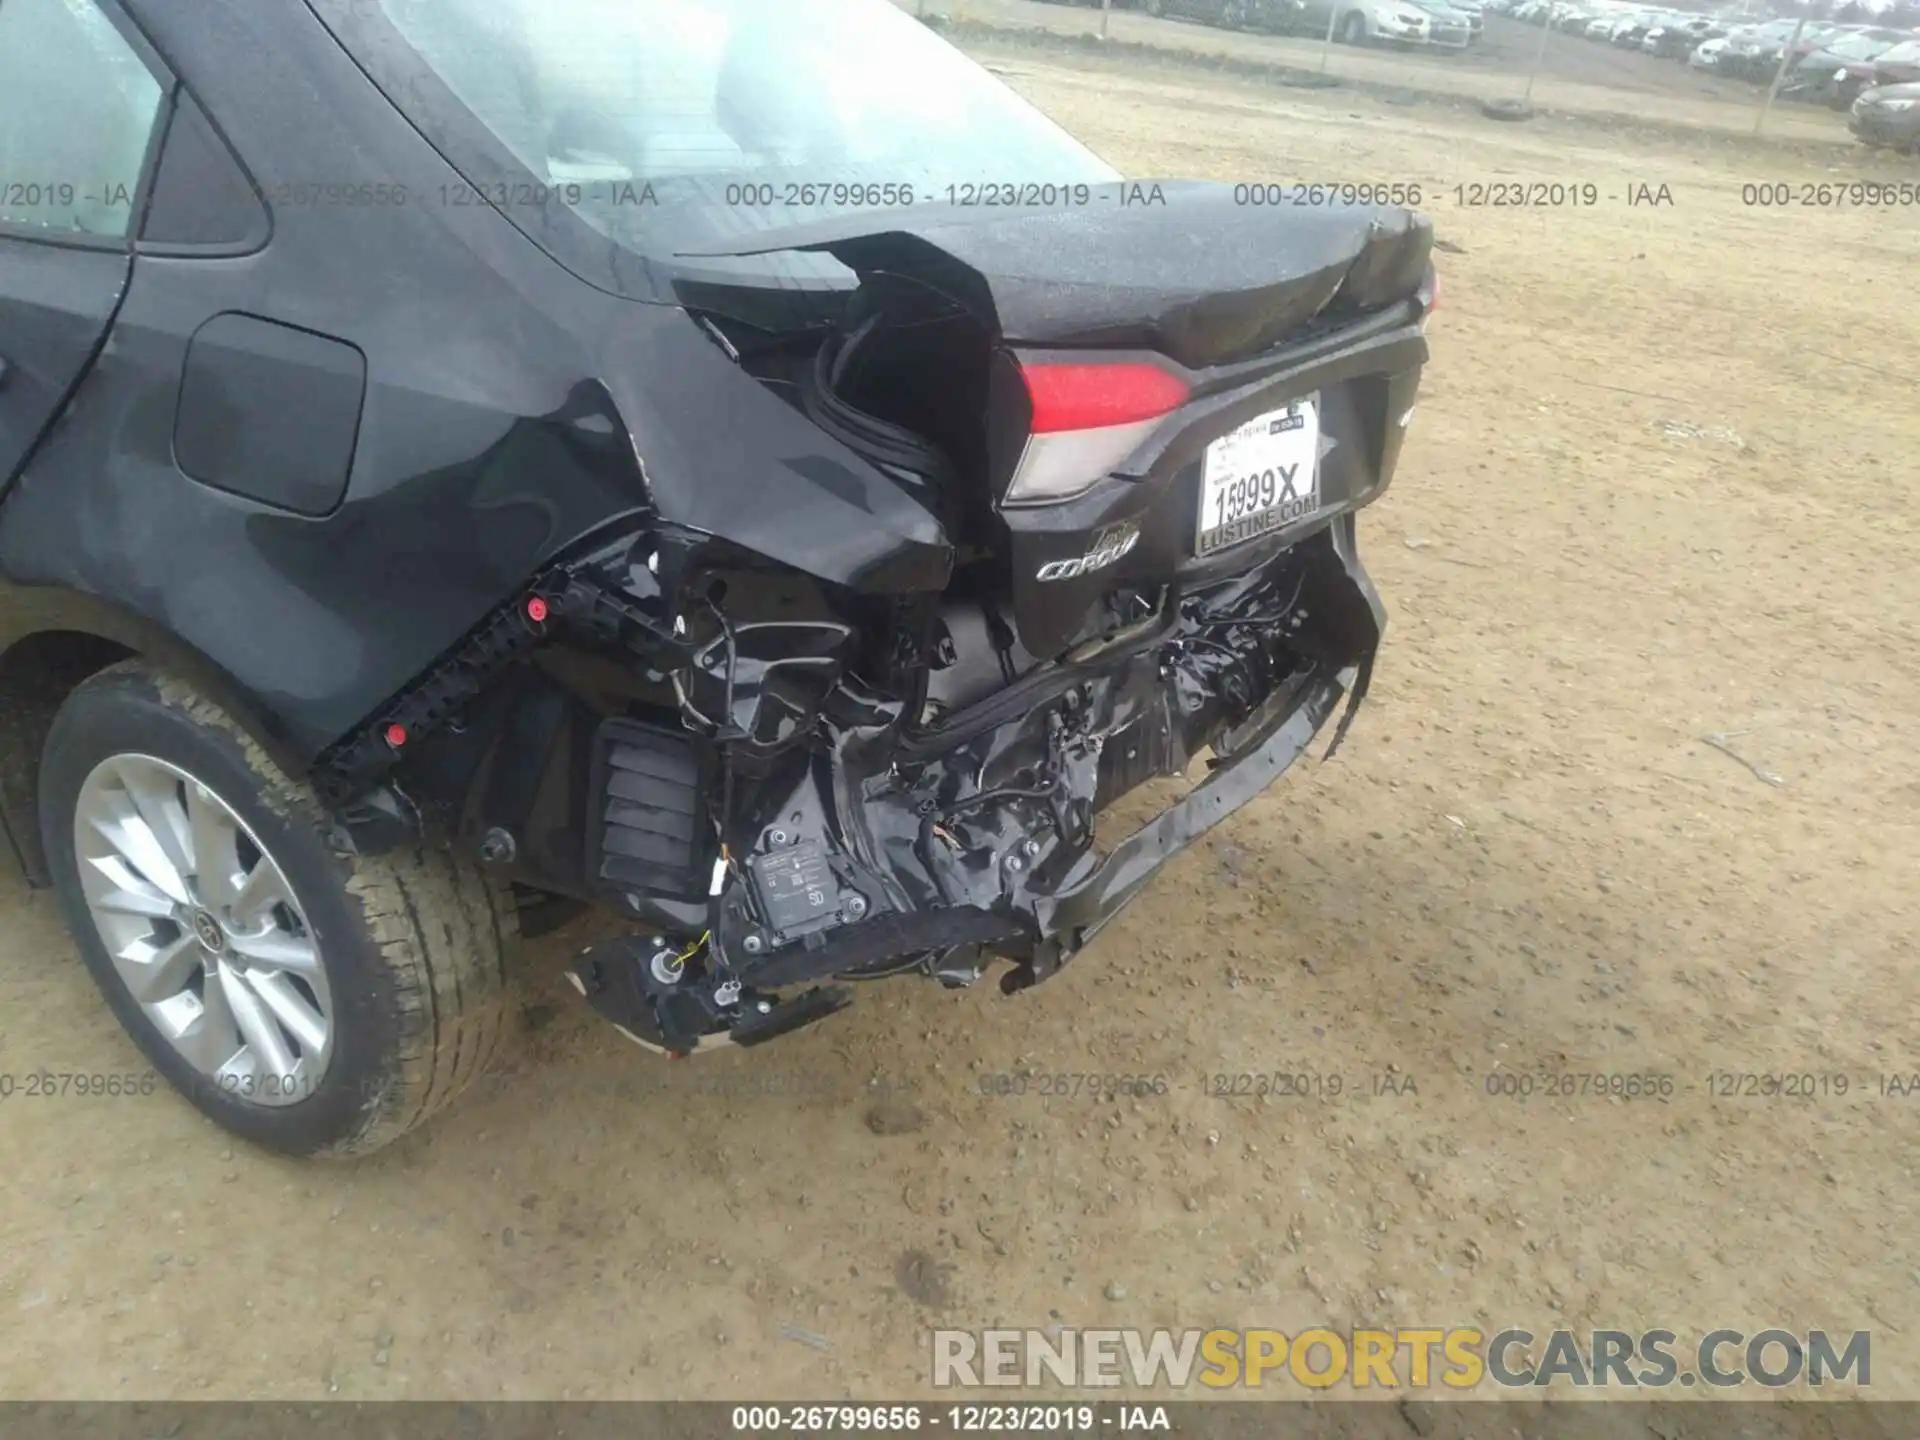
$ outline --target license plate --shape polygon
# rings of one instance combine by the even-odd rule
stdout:
[[[1204,455],[1197,527],[1196,554],[1207,555],[1244,542],[1311,515],[1320,508],[1318,395],[1291,402],[1287,407],[1257,416],[1209,445]]]

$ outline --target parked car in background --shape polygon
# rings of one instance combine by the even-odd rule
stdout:
[[[1729,43],[1729,36],[1718,36],[1702,42],[1692,51],[1688,58],[1689,67],[1695,70],[1706,71],[1717,71],[1719,58]]]
[[[1716,67],[1720,73],[1748,80],[1770,79],[1773,65],[1777,64],[1779,48],[1792,38],[1798,22],[1785,20],[1776,20],[1738,30],[1729,35],[1727,46],[1717,56]]]
[[[1638,49],[1645,34],[1651,29],[1669,18],[1669,12],[1642,12],[1624,19],[1615,26],[1609,37],[1611,44],[1617,48]]]
[[[1709,17],[1673,17],[1649,29],[1641,39],[1642,52],[1674,59],[1687,59],[1704,42],[1724,36],[1725,29]]]
[[[1428,17],[1428,28],[1425,43],[1432,48],[1457,51],[1466,49],[1473,39],[1473,19],[1452,4],[1450,0],[1407,0],[1413,7],[1423,12]]]
[[[1835,108],[1850,108],[1861,93],[1872,89],[1920,82],[1920,38],[1904,41],[1888,49],[1863,66],[1853,61],[1833,74]]]
[[[1867,90],[1854,101],[1849,113],[1849,129],[1862,143],[1874,148],[1893,148],[1909,154],[1920,154],[1920,83],[1904,83]]]
[[[1618,48],[1638,50],[1645,35],[1651,29],[1670,18],[1670,11],[1642,12],[1616,28],[1610,37],[1611,43]]]
[[[1878,28],[1841,36],[1826,47],[1804,57],[1791,70],[1781,93],[1797,100],[1829,104],[1844,110],[1865,90],[1872,87],[1873,67],[1880,57],[1913,44],[1912,38],[1897,30]]]
[[[1149,15],[1191,19],[1223,28],[1252,29],[1280,32],[1290,28],[1302,9],[1296,0],[1128,0],[1128,8],[1135,8]],[[1115,8],[1121,8],[1121,0],[1115,0]]]
[[[1752,60],[1752,74],[1748,77],[1758,83],[1770,83],[1779,70],[1782,53],[1787,56],[1787,71],[1789,75],[1806,59],[1838,41],[1869,33],[1868,27],[1844,26],[1810,22],[1803,28],[1798,40],[1790,38],[1784,42],[1770,42],[1762,47]],[[1897,43],[1901,32],[1890,32],[1892,36],[1885,44]]]
[[[1425,44],[1428,38],[1431,18],[1426,11],[1404,0],[1303,0],[1298,12],[1299,20],[1311,31],[1323,34],[1331,20],[1336,38],[1344,43],[1356,45],[1387,41],[1405,44]]]
[[[1477,43],[1482,38],[1484,31],[1485,6],[1482,0],[1449,0],[1452,8],[1464,14],[1468,19],[1470,34],[1470,43]]]

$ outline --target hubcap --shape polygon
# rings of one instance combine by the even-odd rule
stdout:
[[[196,909],[193,913],[191,922],[195,935],[208,951],[217,953],[226,949],[225,933],[218,921],[210,912],[203,909]]]
[[[293,1104],[313,1093],[332,1058],[333,1012],[326,976],[307,920],[282,870],[232,808],[187,772],[153,757],[123,753],[100,762],[82,784],[75,808],[75,845],[82,886],[92,920],[127,990],[168,1044],[230,1096],[265,1105]]]

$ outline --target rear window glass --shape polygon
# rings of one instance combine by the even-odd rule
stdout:
[[[1098,183],[1118,176],[1060,128],[889,0],[373,0],[393,30],[523,168],[605,235],[655,256],[712,247],[772,226],[948,198],[948,187],[1013,180]],[[404,111],[411,107],[405,86],[389,91]],[[433,117],[414,116],[431,135]]]

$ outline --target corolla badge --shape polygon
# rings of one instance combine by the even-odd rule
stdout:
[[[1086,553],[1078,557],[1050,562],[1039,568],[1035,577],[1042,582],[1077,578],[1114,565],[1134,549],[1141,537],[1137,523],[1129,521],[1106,527],[1098,532]]]

